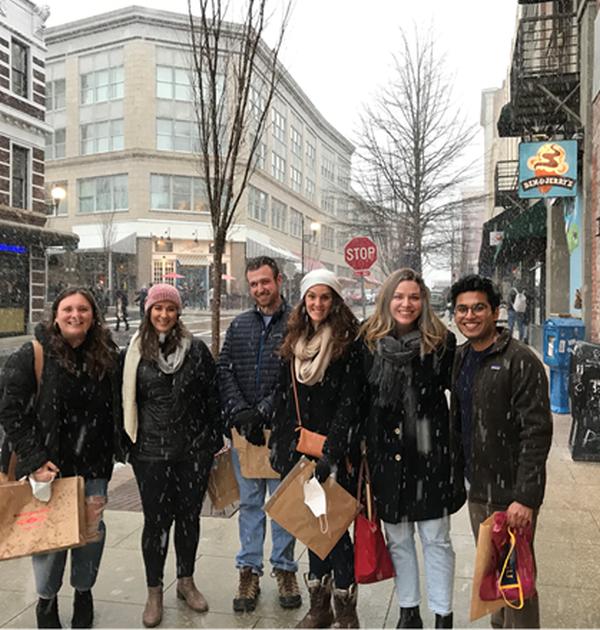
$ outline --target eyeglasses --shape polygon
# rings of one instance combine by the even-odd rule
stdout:
[[[455,306],[455,312],[461,315],[466,315],[470,311],[475,315],[481,314],[487,310],[489,305],[484,303],[476,303],[476,304],[469,306],[462,304]]]

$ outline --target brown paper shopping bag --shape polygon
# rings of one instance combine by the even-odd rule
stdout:
[[[52,492],[50,500],[46,503],[34,498],[28,481],[11,482],[0,485],[0,560],[59,550],[79,546],[85,543],[85,513],[84,480],[80,477],[57,478],[52,484]]]
[[[265,445],[261,446],[257,446],[252,444],[239,434],[236,429],[232,429],[232,442],[237,451],[242,475],[246,478],[279,478],[280,474],[273,470],[270,464],[270,450],[266,445],[269,441],[271,430],[264,429],[265,439]]]
[[[472,587],[472,592],[470,614],[470,621],[473,621],[488,614],[492,614],[504,606],[505,602],[502,598],[491,601],[485,601],[480,598],[480,589],[483,576],[489,572],[490,566],[493,562],[493,547],[492,538],[493,514],[480,524],[478,535]]]
[[[207,489],[213,507],[217,510],[221,510],[234,503],[239,500],[239,487],[235,475],[231,458],[231,449],[227,448],[216,454],[212,466],[209,477]]]
[[[304,502],[304,492],[303,485],[312,475],[317,465],[303,456],[281,483],[265,505],[265,511],[269,516],[322,559],[326,557],[351,524],[358,513],[360,508],[358,501],[330,476],[323,485],[326,496],[327,511],[325,523],[314,515]]]

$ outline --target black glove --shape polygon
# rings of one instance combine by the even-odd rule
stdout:
[[[241,435],[246,435],[250,432],[252,428],[259,424],[262,424],[262,419],[256,408],[247,408],[238,412],[233,419],[233,425]]]
[[[320,483],[324,483],[331,474],[331,465],[327,457],[323,455],[317,462],[315,472],[315,476]]]
[[[256,446],[262,446],[266,443],[262,424],[255,426],[251,428],[249,432],[245,434],[245,437],[248,442]]]

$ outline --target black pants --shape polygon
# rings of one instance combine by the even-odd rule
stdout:
[[[144,526],[142,536],[142,549],[148,587],[162,586],[170,530],[175,520],[175,543],[177,574],[178,578],[193,576],[195,560],[200,534],[200,514],[207,484],[212,458],[201,463],[194,461],[173,462],[163,461],[133,461],[134,471],[141,497],[144,516]]]
[[[333,570],[334,583],[335,587],[341,589],[348,589],[354,582],[354,551],[352,542],[349,534],[347,531],[334,547],[325,559],[321,560],[316,554],[309,550],[309,563],[310,577],[320,579],[325,575],[330,574]]]

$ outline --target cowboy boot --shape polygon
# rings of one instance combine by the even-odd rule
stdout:
[[[177,585],[177,595],[178,599],[185,600],[186,604],[193,610],[197,612],[206,612],[209,608],[208,604],[205,598],[195,585],[192,577],[184,577],[182,578],[178,578]]]
[[[156,587],[148,587],[148,595],[145,607],[143,612],[143,616],[142,620],[145,627],[150,628],[156,627],[162,621],[163,605],[163,590],[161,585]]]
[[[296,628],[326,628],[330,627],[334,619],[333,610],[331,604],[332,587],[330,575],[325,575],[320,580],[317,578],[309,579],[308,574],[304,574],[304,579],[309,592],[310,603],[310,607],[308,611],[301,621],[297,624]]]

